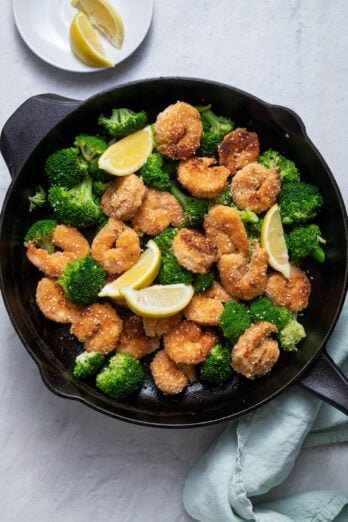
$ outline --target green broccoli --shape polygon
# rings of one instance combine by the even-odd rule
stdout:
[[[31,212],[42,206],[46,203],[46,193],[44,189],[40,186],[38,186],[34,195],[30,196],[28,196],[29,206],[29,212]]]
[[[271,323],[275,325],[279,332],[285,327],[292,317],[292,313],[286,308],[282,306],[273,303],[270,299],[265,296],[261,296],[254,300],[250,305],[250,314],[252,322],[266,321]]]
[[[223,347],[220,343],[214,346],[206,360],[203,363],[200,370],[200,378],[204,381],[220,384],[228,380],[232,373],[231,360],[231,350],[226,347]]]
[[[45,164],[45,174],[50,184],[55,185],[62,186],[69,189],[78,184],[82,181],[88,169],[88,163],[83,158],[79,156],[79,149],[71,147],[58,150],[47,158]]]
[[[326,242],[321,236],[320,228],[315,224],[311,224],[298,227],[292,230],[286,237],[286,241],[288,249],[289,255],[293,263],[300,264],[302,260],[309,256],[310,256],[320,262],[325,262],[325,253],[320,244],[325,244]]]
[[[192,284],[194,280],[194,274],[186,269],[181,265],[180,265],[173,252],[172,245],[174,238],[178,231],[178,229],[172,228],[169,227],[159,235],[153,238],[161,252],[161,265],[158,277],[159,279],[159,283],[164,285],[181,283],[184,284]]]
[[[234,122],[228,118],[216,115],[209,107],[206,111],[201,109],[201,119],[204,131],[200,142],[200,146],[197,152],[198,155],[203,156],[215,156],[217,153],[217,147],[222,141],[225,135],[234,129]]]
[[[98,352],[87,352],[85,351],[78,355],[75,360],[75,364],[73,370],[73,376],[78,379],[85,379],[90,377],[96,374],[101,368],[105,360],[105,356]]]
[[[287,324],[281,331],[279,335],[279,339],[281,348],[286,351],[296,351],[297,349],[296,345],[304,338],[306,337],[306,333],[304,327],[295,319],[291,319]]]
[[[300,182],[288,182],[283,185],[278,197],[278,200],[282,222],[287,225],[305,222],[315,217],[323,203],[323,199],[317,187],[311,184]]]
[[[48,195],[48,200],[54,210],[55,216],[59,221],[68,225],[78,228],[85,228],[98,225],[103,218],[104,215],[101,208],[99,199],[93,193],[92,179],[87,175],[80,184],[70,189],[54,185],[50,189]]]
[[[98,197],[101,197],[106,190],[109,184],[101,181],[92,181],[92,190],[94,195]]]
[[[252,323],[248,307],[244,304],[239,302],[234,301],[230,301],[224,304],[224,310],[221,315],[219,319],[219,323],[225,337],[231,344],[235,344],[239,338],[244,332]]]
[[[140,170],[139,174],[142,179],[144,183],[147,187],[164,191],[169,191],[171,188],[171,182],[170,177],[167,171],[163,169],[164,161],[162,154],[156,152],[149,155],[145,164]]]
[[[112,137],[119,139],[131,134],[145,127],[148,121],[146,112],[143,110],[137,113],[127,108],[120,108],[118,109],[113,109],[110,117],[108,118],[103,115],[99,116],[98,123],[106,129]]]
[[[94,182],[95,181],[99,181],[105,183],[110,181],[115,178],[99,168],[98,162],[99,160],[98,158],[94,158],[93,160],[89,162],[88,167],[88,173]]]
[[[280,170],[280,175],[283,182],[295,182],[300,180],[300,174],[298,169],[293,161],[289,160],[282,155],[276,151],[269,149],[259,156],[258,161],[267,168],[273,168],[278,167]]]
[[[130,355],[128,354],[118,353],[110,359],[109,364],[106,369],[97,375],[96,380],[96,386],[105,394],[117,400],[123,400],[141,387],[144,380],[144,372],[140,363],[140,362]]]
[[[233,206],[233,202],[232,197],[231,190],[230,186],[228,186],[214,198],[209,199],[209,208],[213,206],[218,205]]]
[[[28,248],[29,242],[33,242],[37,247],[44,249],[50,254],[54,253],[55,249],[52,240],[53,232],[57,225],[57,221],[50,219],[44,219],[36,222],[29,228],[26,234],[24,241],[24,246]]]
[[[207,291],[212,285],[215,277],[214,273],[209,272],[206,274],[197,274],[194,281],[193,285],[195,293],[201,293]]]
[[[172,185],[171,192],[177,200],[183,209],[184,217],[183,226],[190,228],[196,228],[202,225],[205,215],[208,209],[209,204],[208,200],[204,199],[200,199],[192,196],[185,195],[176,185]]]
[[[79,148],[83,157],[88,161],[93,160],[96,156],[100,156],[108,148],[108,144],[104,140],[97,136],[84,134],[80,134],[75,138],[74,145]]]
[[[105,284],[106,273],[92,257],[91,254],[87,254],[84,258],[78,259],[68,264],[65,268],[63,273],[57,280],[58,284],[63,288],[65,297],[70,300],[78,304],[87,306],[97,300],[98,294]]]

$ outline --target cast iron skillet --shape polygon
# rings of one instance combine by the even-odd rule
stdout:
[[[343,304],[347,285],[347,219],[343,201],[333,176],[325,162],[307,136],[302,122],[296,114],[288,109],[263,102],[251,95],[229,86],[203,80],[175,78],[161,78],[130,83],[97,95],[83,102],[46,94],[30,98],[14,113],[4,126],[1,137],[1,150],[13,179],[3,205],[0,227],[0,253],[1,287],[6,307],[14,326],[24,345],[37,364],[44,382],[51,391],[63,397],[78,400],[99,411],[120,419],[150,426],[167,427],[190,427],[207,425],[241,415],[269,401],[290,385],[297,382],[348,414],[348,382],[325,352],[325,345],[335,325]],[[93,131],[99,114],[110,112],[113,107],[126,106],[136,110],[147,109],[151,121],[164,107],[178,100],[184,100],[193,104],[212,103],[216,113],[230,116],[240,125],[257,132],[260,137],[262,149],[273,147],[297,162],[304,179],[317,185],[325,197],[325,206],[319,219],[324,237],[329,239],[327,247],[327,261],[324,265],[310,261],[306,267],[313,278],[313,287],[309,307],[303,319],[307,337],[298,353],[283,353],[280,360],[269,376],[251,381],[235,375],[226,386],[210,386],[195,383],[178,396],[166,397],[156,390],[149,375],[141,392],[123,403],[111,400],[97,391],[91,383],[80,382],[70,377],[73,360],[82,347],[68,332],[68,326],[53,323],[45,319],[35,304],[35,287],[41,275],[25,258],[22,242],[28,226],[42,215],[36,213],[29,215],[27,197],[40,182],[45,157],[59,147],[70,146],[75,135],[82,131]]]

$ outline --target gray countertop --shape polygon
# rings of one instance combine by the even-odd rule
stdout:
[[[153,25],[143,44],[130,59],[115,69],[86,75],[63,72],[44,63],[25,46],[14,26],[11,2],[3,2],[0,25],[1,51],[0,91],[2,95],[0,126],[28,96],[49,91],[80,99],[128,80],[160,76],[193,76],[221,81],[248,91],[267,101],[293,108],[304,120],[308,133],[330,166],[344,195],[348,196],[347,158],[348,110],[348,34],[347,30],[348,4],[345,0],[326,1],[274,0],[215,0],[155,0]],[[22,346],[1,303],[0,308],[0,412],[0,441],[1,453],[0,476],[1,522],[34,521],[124,521],[181,522],[192,520],[185,514],[181,501],[183,483],[188,470],[224,428],[224,424],[192,430],[170,430],[148,429],[123,423],[101,415],[78,403],[57,398],[44,387],[35,365]],[[348,444],[336,445],[303,451],[290,478],[271,494],[277,496],[310,489],[347,489]],[[5,163],[0,159],[0,194],[3,199],[10,181]]]

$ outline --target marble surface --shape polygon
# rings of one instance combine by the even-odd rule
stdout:
[[[326,1],[274,0],[215,0],[155,0],[153,24],[143,44],[131,58],[115,70],[83,75],[60,71],[39,60],[24,44],[15,28],[10,1],[3,2],[0,23],[1,54],[0,63],[0,126],[25,99],[34,94],[52,92],[76,98],[85,98],[101,90],[129,80],[162,75],[183,75],[219,80],[249,91],[270,102],[290,106],[303,118],[310,136],[330,166],[346,198],[348,194],[348,179],[346,173],[347,132],[348,33],[346,27],[348,4],[345,0]],[[147,429],[110,419],[77,403],[59,398],[50,393],[42,383],[35,365],[20,343],[1,303],[0,308],[0,446],[0,518],[2,522],[33,521],[99,521],[183,522],[191,520],[184,512],[181,501],[182,485],[188,470],[223,429],[223,424],[201,429],[178,431]],[[292,474],[286,482],[269,496],[277,496],[315,488],[347,488],[346,471],[348,467],[348,444],[341,444],[302,452]],[[2,200],[10,181],[6,167],[0,159],[0,195]]]

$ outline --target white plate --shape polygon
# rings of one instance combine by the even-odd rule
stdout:
[[[71,50],[69,40],[69,32],[70,24],[77,10],[71,6],[70,0],[22,0],[13,0],[15,22],[19,32],[27,45],[40,58],[52,65],[65,70],[76,72],[92,72],[106,70],[87,66],[75,57]],[[117,50],[97,31],[104,45],[105,53],[112,62],[117,64],[126,59],[140,45],[148,31],[151,23],[153,7],[153,0],[108,0],[117,9],[123,20],[125,31],[125,37],[121,50]]]

